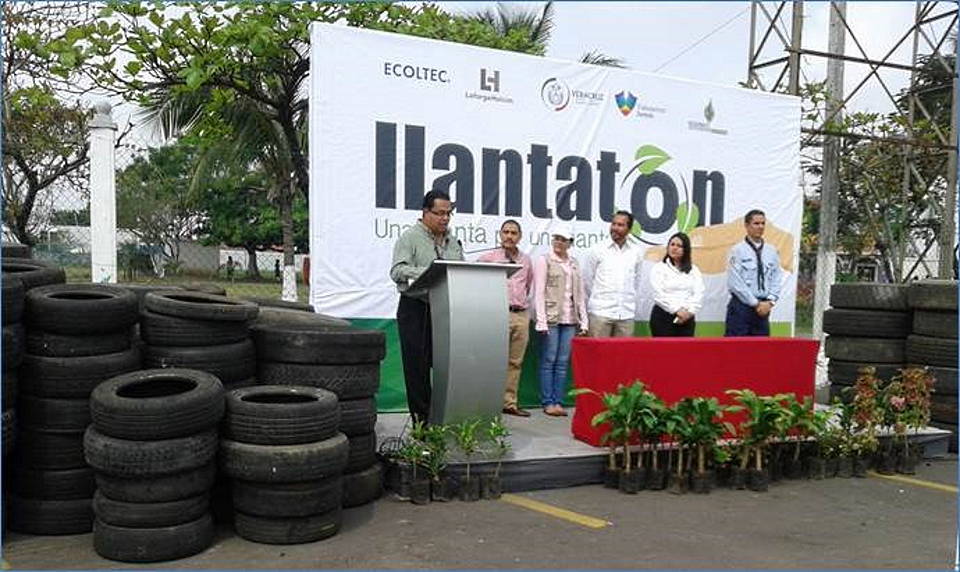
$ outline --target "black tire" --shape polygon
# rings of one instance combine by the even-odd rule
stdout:
[[[93,527],[93,518],[92,503],[90,498],[67,500],[34,499],[22,498],[15,495],[9,495],[9,502],[10,516],[8,525],[10,529],[20,532],[39,535],[56,535],[79,534],[90,532]]]
[[[232,344],[187,347],[167,346],[145,346],[143,365],[147,368],[177,368],[194,369],[207,372],[219,378],[225,385],[256,376],[256,356],[252,341],[248,339]]]
[[[138,306],[136,296],[128,290],[103,284],[56,284],[31,289],[26,295],[25,319],[30,328],[65,335],[90,335],[128,330],[138,320]]]
[[[182,499],[164,502],[139,503],[114,500],[97,491],[93,497],[93,508],[95,517],[103,523],[116,526],[136,528],[151,528],[171,526],[190,522],[198,519],[209,512],[210,504],[210,494],[206,493]]]
[[[248,444],[222,438],[220,445],[220,461],[223,472],[229,476],[241,480],[265,483],[276,483],[314,481],[334,477],[342,473],[346,465],[350,447],[346,437],[339,433],[332,438],[313,443],[277,446]]]
[[[346,400],[340,401],[340,431],[350,437],[366,434],[373,432],[377,421],[377,408],[375,398],[362,398],[364,399]]]
[[[863,309],[905,311],[909,309],[907,296],[908,284],[862,283],[838,283],[831,286],[830,295],[830,305],[834,308]]]
[[[63,269],[47,262],[31,259],[16,258],[3,260],[1,266],[4,274],[3,279],[7,280],[12,276],[20,279],[26,291],[36,287],[52,284],[61,284],[66,282],[66,277]]]
[[[16,399],[18,394],[19,378],[18,369],[5,369],[0,374],[0,383],[2,383],[2,403],[5,409],[14,407],[16,403]]]
[[[138,348],[132,347],[126,351],[102,355],[75,357],[56,357],[38,356],[27,354],[19,373],[21,393],[45,397],[68,398],[87,398],[98,384],[112,377],[141,369],[141,355]]]
[[[841,360],[882,364],[888,363],[902,364],[905,360],[905,343],[903,339],[864,338],[835,336],[831,335],[827,337],[825,344],[825,354],[828,358]]]
[[[257,305],[247,301],[232,299],[222,296],[191,291],[182,292],[149,292],[144,299],[145,309],[155,313],[190,319],[249,322],[257,316],[259,309]]]
[[[349,437],[349,454],[347,464],[343,471],[345,473],[354,473],[368,468],[377,462],[376,451],[376,434],[372,431],[371,433]]]
[[[339,531],[342,521],[342,510],[338,507],[337,509],[321,514],[303,517],[271,518],[250,515],[237,511],[235,515],[235,530],[240,537],[255,542],[267,544],[299,544],[317,541],[334,536]]]
[[[271,308],[277,308],[302,312],[315,313],[314,307],[310,304],[302,302],[296,302],[273,298],[256,296],[240,296],[240,299],[246,300],[254,303],[262,308],[266,307]]]
[[[824,310],[823,319],[823,332],[833,335],[859,337],[884,338],[904,338],[909,334],[910,326],[910,312],[896,312],[865,310],[835,309]]]
[[[89,425],[91,420],[88,400],[40,397],[29,395],[21,395],[18,399],[18,414],[21,426],[53,433],[80,433]]]
[[[958,280],[946,280],[928,279],[909,283],[909,302],[911,307],[917,309],[957,312]]]
[[[226,383],[223,384],[226,393],[238,389],[254,386],[258,384],[256,377],[250,377],[242,380]]]
[[[950,338],[956,339],[958,336],[958,314],[955,312],[916,310],[913,314],[913,320],[912,333],[922,335],[935,337]]]
[[[2,327],[2,362],[4,368],[15,368],[20,366],[23,360],[26,338],[25,329],[21,323],[7,325]]]
[[[324,329],[338,329],[351,328],[352,324],[346,320],[323,314],[307,312],[300,310],[267,306],[261,306],[260,312],[254,324],[260,324],[281,326],[288,325]]]
[[[874,368],[876,376],[885,381],[889,381],[894,376],[900,373],[900,364],[894,365],[878,363],[868,363],[831,359],[827,366],[827,377],[831,383],[836,383],[842,385],[853,385],[857,380],[861,367],[870,367]]]
[[[48,357],[79,357],[103,355],[128,351],[132,345],[132,327],[120,331],[91,335],[68,335],[52,333],[39,330],[28,330],[26,337],[26,352],[32,355]]]
[[[224,413],[224,388],[215,376],[200,371],[184,369],[153,369],[133,372],[109,379],[95,388],[90,397],[90,407],[93,426],[102,434],[122,439],[139,440],[171,439],[199,433],[217,426]]]
[[[216,461],[211,461],[198,468],[176,473],[151,477],[119,477],[98,471],[95,478],[98,489],[110,498],[121,501],[136,503],[155,503],[173,501],[196,496],[208,491],[213,487],[216,475]]]
[[[276,518],[306,516],[328,512],[341,506],[343,483],[340,475],[323,480],[294,483],[279,483],[267,484],[234,480],[232,484],[232,494],[233,506],[236,511],[251,515]]]
[[[134,293],[138,301],[138,311],[142,311],[144,308],[144,298],[147,293],[161,291],[180,291],[184,290],[180,286],[164,285],[142,284],[117,284],[116,286],[126,289]]]
[[[257,385],[228,392],[226,399],[227,415],[225,421],[225,433],[227,438],[240,442],[264,445],[291,445],[321,441],[332,437],[337,433],[340,422],[340,412],[336,395],[326,390],[313,387],[274,385]]]
[[[49,470],[18,466],[13,470],[13,489],[18,496],[24,498],[41,498],[51,500],[63,500],[90,499],[94,494],[96,484],[93,470],[89,467],[55,470]]]
[[[93,526],[93,542],[96,553],[105,558],[121,562],[142,563],[168,561],[187,557],[203,551],[213,543],[215,530],[211,515],[207,513],[198,519],[190,522],[164,527],[136,528],[111,525],[97,520]]]
[[[25,428],[20,428],[18,435],[19,444],[14,456],[17,462],[17,466],[49,470],[61,470],[76,469],[86,467],[83,446],[83,433],[53,433]]]
[[[915,335],[911,335],[907,338],[906,347],[906,356],[909,363],[932,365],[953,368],[957,368],[958,362],[958,340],[954,339]]]
[[[5,459],[8,457],[6,456],[14,451],[18,433],[17,428],[16,411],[13,407],[2,410],[2,441],[0,441],[0,454]]]
[[[216,284],[210,283],[191,282],[193,283],[185,283],[181,285],[182,289],[187,291],[196,292],[218,296],[226,296],[227,294],[226,289]]]
[[[933,393],[939,394],[954,395],[958,395],[958,369],[954,368],[931,366],[926,366],[928,370],[933,376],[935,380],[933,389]]]
[[[379,498],[383,491],[383,471],[381,463],[377,462],[366,469],[352,473],[343,474],[343,498],[342,503],[344,508],[350,508],[367,504]]]
[[[26,258],[28,259],[32,257],[32,250],[30,246],[15,242],[2,241],[0,244],[0,255],[3,259],[16,258]]]
[[[84,452],[87,463],[95,469],[118,477],[152,477],[180,473],[206,465],[217,455],[217,432],[213,430],[181,438],[146,441],[127,440],[110,437],[102,434],[90,426],[84,434]]]
[[[262,361],[313,364],[333,364],[340,365],[379,362],[385,355],[385,336],[382,330],[336,329],[323,330],[301,326],[264,324],[260,323],[252,326],[252,334],[257,347],[258,356]]]
[[[380,382],[380,363],[348,365],[314,365],[264,361],[258,363],[258,382],[265,384],[294,385],[306,385],[324,388],[336,394],[340,400],[345,400],[372,397],[378,391]]]
[[[25,287],[20,279],[14,276],[8,274],[4,274],[0,286],[0,296],[2,296],[2,307],[0,307],[0,311],[2,311],[2,324],[7,325],[19,322],[21,321],[24,308]]]
[[[147,344],[157,346],[205,346],[229,344],[239,342],[249,338],[248,322],[236,321],[208,320],[191,319],[165,315],[144,310],[141,315],[140,328],[140,336]]]

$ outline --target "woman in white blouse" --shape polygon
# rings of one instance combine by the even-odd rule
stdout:
[[[668,242],[665,257],[652,270],[650,279],[655,303],[650,316],[650,326],[653,337],[661,337],[693,336],[695,328],[695,315],[701,309],[704,290],[704,283],[699,269],[691,263],[691,249],[689,237],[685,233],[679,232],[671,236]]]

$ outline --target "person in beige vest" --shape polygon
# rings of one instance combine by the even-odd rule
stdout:
[[[572,225],[559,223],[552,231],[551,251],[538,258],[534,264],[534,299],[536,314],[535,330],[540,334],[540,351],[539,374],[542,406],[545,413],[551,416],[567,416],[562,404],[573,337],[578,333],[585,334],[588,322],[584,289],[577,261],[568,254],[574,237]]]

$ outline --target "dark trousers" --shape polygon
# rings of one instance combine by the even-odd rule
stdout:
[[[695,326],[695,318],[692,318],[683,324],[676,324],[672,322],[676,316],[666,311],[659,306],[655,304],[651,311],[649,322],[652,336],[657,337],[690,337],[694,336]]]
[[[432,333],[430,311],[428,303],[401,294],[397,312],[397,324],[401,350],[408,407],[414,422],[421,421],[425,423],[428,421],[431,399]]]
[[[744,336],[769,336],[769,316],[765,317],[760,317],[756,312],[755,308],[749,306],[740,301],[736,296],[732,296],[727,307],[725,330],[725,337]]]

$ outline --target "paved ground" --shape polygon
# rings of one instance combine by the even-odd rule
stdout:
[[[595,529],[505,501],[435,503],[421,507],[387,498],[347,512],[340,534],[322,542],[291,546],[260,545],[237,538],[227,526],[221,528],[214,546],[198,556],[159,565],[165,569],[422,568],[917,568],[954,569],[957,534],[957,461],[955,457],[921,463],[914,483],[879,478],[788,481],[773,485],[768,493],[718,489],[709,495],[675,495],[665,492],[644,492],[632,497],[594,485],[516,495],[611,523]],[[37,537],[8,533],[3,544],[3,558],[12,569],[130,569],[138,566],[106,561],[93,553],[91,536]]]

